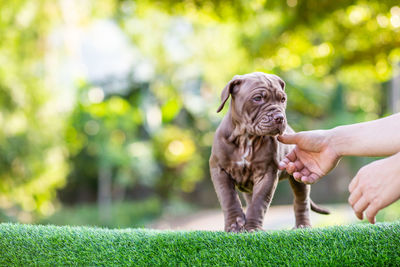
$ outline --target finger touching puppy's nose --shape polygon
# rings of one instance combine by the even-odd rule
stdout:
[[[295,134],[286,134],[278,136],[278,140],[283,143],[286,144],[296,144],[297,142],[297,135]]]

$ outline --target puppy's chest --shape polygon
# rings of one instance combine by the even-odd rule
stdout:
[[[276,154],[276,150],[266,144],[260,146],[256,146],[250,142],[248,142],[242,146],[237,149],[230,155],[229,165],[224,168],[230,175],[235,182],[239,190],[246,192],[251,192],[256,179],[258,179],[264,176],[269,168],[274,164],[274,158]]]

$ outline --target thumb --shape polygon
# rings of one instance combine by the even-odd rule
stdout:
[[[281,142],[285,144],[297,144],[298,140],[298,134],[286,134],[278,136],[278,140]]]

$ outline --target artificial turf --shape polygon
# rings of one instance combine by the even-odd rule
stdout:
[[[0,266],[25,266],[29,265],[42,266],[74,265],[83,266],[103,265],[104,266],[126,265],[151,266],[155,265],[168,266],[174,265],[191,266],[222,266],[296,265],[321,265],[348,266],[352,265],[373,266],[381,266],[400,265],[400,222],[393,223],[379,223],[375,225],[363,224],[335,227],[294,230],[288,230],[235,234],[220,232],[192,231],[161,231],[142,229],[110,229],[77,227],[38,226],[6,223],[0,225]]]

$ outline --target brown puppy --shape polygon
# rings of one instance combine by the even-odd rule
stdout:
[[[214,137],[211,156],[209,161],[211,176],[218,198],[224,213],[225,223],[225,231],[232,232],[262,230],[264,216],[270,204],[278,182],[281,179],[288,178],[294,194],[294,209],[296,221],[295,228],[310,227],[309,208],[319,213],[328,214],[329,212],[315,205],[310,198],[310,186],[295,181],[293,177],[283,171],[278,170],[278,163],[289,151],[291,147],[277,141],[276,136],[288,132],[294,132],[286,123],[285,109],[286,105],[286,95],[284,91],[285,83],[278,76],[257,72],[249,74],[236,76],[224,87],[221,96],[221,104],[217,111],[221,111],[226,101],[231,96],[230,108],[219,126]],[[243,211],[235,187],[244,193],[247,204],[246,215]]]

